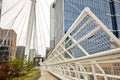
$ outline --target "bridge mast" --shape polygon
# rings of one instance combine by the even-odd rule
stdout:
[[[25,55],[27,55],[27,61],[29,57],[29,53],[31,44],[31,40],[33,28],[33,25],[35,18],[36,4],[36,0],[31,0],[31,6],[29,18],[27,30],[27,35],[26,42],[25,51]]]

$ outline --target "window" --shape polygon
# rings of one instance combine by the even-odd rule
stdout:
[[[8,45],[10,45],[10,41],[8,39]]]
[[[4,42],[4,45],[6,45],[6,39]]]

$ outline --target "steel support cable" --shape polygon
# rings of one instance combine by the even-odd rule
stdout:
[[[3,57],[4,58],[5,53],[3,51],[3,54],[0,59],[1,61],[3,59],[4,61]],[[6,35],[10,32],[8,31],[3,39],[4,40],[5,37],[6,39]],[[0,43],[1,47],[2,45],[4,41],[2,41],[2,43]],[[10,25],[10,24],[11,23],[7,24]]]
[[[22,7],[21,7],[21,10],[19,11],[18,14],[14,17],[14,20],[10,27],[9,27],[11,29],[17,18],[18,18],[19,14],[20,14],[25,6],[25,1]],[[0,45],[3,45],[4,42],[7,37],[7,36],[10,31],[10,30],[8,30],[4,38],[3,39],[2,43]],[[1,60],[2,60],[3,56],[1,57]],[[5,53],[3,55],[4,55]],[[26,1],[26,0],[25,0]]]
[[[42,21],[40,17],[41,28],[43,32],[44,31]],[[45,46],[47,46],[45,38],[45,36],[43,36],[43,39],[45,40],[43,40],[45,44]],[[39,10],[38,8],[39,17],[40,16],[42,16]]]
[[[47,46],[45,38],[45,35],[44,34],[42,35],[41,33],[41,36],[43,40],[42,40],[44,44],[42,45],[44,46],[48,47]],[[43,30],[44,32],[42,21],[40,17],[39,17],[41,25],[42,32]],[[41,15],[40,11],[38,11],[40,16],[41,16],[40,13]]]
[[[7,10],[3,13],[0,15],[3,16],[11,10],[16,7],[20,5],[23,1],[24,0],[19,0]]]
[[[25,46],[26,45],[26,41],[25,42],[24,40],[26,40],[26,37],[24,37],[23,41],[23,45]],[[30,11],[30,6],[29,8],[28,11],[29,9],[28,14]],[[27,32],[25,32],[25,35],[27,35]],[[26,17],[28,17],[27,15]],[[24,25],[25,25],[25,24],[24,23]],[[19,39],[19,41],[20,41],[20,40]]]
[[[48,33],[49,34],[50,34],[47,21],[45,15],[41,2],[39,2],[42,9],[43,16],[47,27]],[[39,6],[39,8],[40,8],[40,7]]]
[[[41,40],[43,47],[42,45],[42,48],[44,51],[43,46],[48,46],[47,45],[45,41],[45,37],[44,39],[45,36],[42,36],[45,34],[41,33]],[[41,20],[42,22],[41,18],[39,18],[41,26],[40,28],[41,28],[40,32],[45,30],[42,29],[44,28],[43,27]]]
[[[20,26],[20,25],[23,20],[23,18],[26,18],[27,17],[27,12],[30,12],[28,11],[24,11],[24,14],[22,16],[21,14],[21,19],[19,20],[19,24],[15,26],[17,27],[13,30],[18,31],[19,28],[16,26]],[[27,10],[29,10],[28,7],[29,9],[29,4],[28,6],[26,5]],[[25,9],[25,8],[24,7],[24,9]],[[24,23],[25,23],[25,22],[24,21]],[[26,14],[25,14],[25,13],[26,13]]]
[[[45,2],[49,10],[49,6],[46,0],[45,1]]]
[[[11,29],[16,20],[19,15],[22,11],[26,5],[25,6],[25,2],[24,3],[17,15],[14,17],[12,19],[7,25],[4,26],[7,27],[9,23],[10,24],[11,22],[11,26],[10,27]],[[27,0],[23,0],[25,1],[26,1]],[[12,22],[12,20],[13,20],[13,21]]]
[[[25,23],[27,21],[27,18],[26,18],[27,17],[27,13],[26,13],[27,11],[25,12],[26,14],[24,14],[23,18],[24,18],[24,21],[23,21],[24,23],[23,24],[21,32],[20,32],[20,37],[19,36],[18,43],[18,44],[21,38],[22,34],[24,31],[23,30],[24,29]],[[22,22],[23,19],[22,18],[20,22]],[[28,10],[28,9],[27,9]]]
[[[3,26],[6,28],[10,28],[10,25],[11,27],[13,20],[14,22],[15,17],[13,18],[9,21],[7,25]]]
[[[43,47],[44,46],[43,42],[44,44],[42,36],[41,29],[39,27],[40,35],[41,44],[40,45],[42,53],[43,51]],[[41,21],[40,23],[40,27],[42,27]]]
[[[42,45],[43,45],[42,35],[40,27],[42,27],[42,24],[38,16],[36,19],[36,24],[38,21],[38,26],[41,26],[39,27],[40,37],[41,42],[40,44],[41,52],[43,49]],[[39,25],[39,23],[40,23],[40,24]]]
[[[11,26],[9,26],[10,29],[12,28],[20,13],[22,12],[23,9],[24,9],[25,5],[23,4],[23,6],[22,6],[21,10],[18,12],[18,14],[14,17],[14,19],[12,23]],[[6,38],[7,38],[7,35],[8,35],[9,31],[6,33],[6,36],[3,39],[2,43],[1,43],[1,46]],[[24,2],[25,3],[25,2]]]
[[[0,58],[3,58],[5,54],[5,52],[2,57]],[[20,22],[21,22],[21,21],[20,20]],[[25,22],[25,21],[24,20],[24,22]],[[22,30],[23,30],[23,29],[22,28]],[[21,36],[20,35],[20,37],[21,37]]]
[[[2,43],[0,44],[3,45],[4,41],[7,37],[8,34],[10,30],[8,30],[4,38],[3,39]],[[16,20],[18,15],[19,15],[22,10],[22,7],[21,9],[14,20],[15,23],[15,19]],[[1,58],[2,61],[2,57],[3,59],[5,54],[4,52]],[[13,22],[9,28],[11,29],[13,25]]]

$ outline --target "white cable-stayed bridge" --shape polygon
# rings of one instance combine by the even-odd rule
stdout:
[[[120,80],[120,40],[105,26],[101,20],[99,20],[87,6],[81,13],[71,26],[70,28],[55,47],[49,54],[48,58],[42,63],[40,68],[51,73],[62,80]],[[24,9],[25,10],[23,14],[22,18],[17,25],[19,26],[22,23],[28,27],[24,30],[24,25],[22,28],[20,34],[20,38],[18,39],[18,43],[22,36],[22,32],[25,30],[26,34],[25,40],[26,39],[25,43],[24,43],[26,48],[25,50],[25,54],[29,56],[29,50],[31,45],[32,37],[33,39],[33,47],[37,49],[40,48],[42,49],[42,46],[38,48],[38,41],[37,37],[40,36],[41,42],[40,44],[46,45],[47,47],[46,41],[45,39],[46,35],[44,35],[38,31],[39,29],[44,30],[44,28],[42,25],[42,19],[38,17],[36,17],[42,15],[45,21],[47,28],[46,27],[47,32],[45,33],[49,34],[49,25],[47,22],[43,8],[41,10],[37,9],[37,2],[41,5],[42,5],[40,1],[31,0],[31,5],[26,2],[27,0],[21,1],[22,5],[22,6],[18,12],[18,13],[6,26],[6,27],[11,29],[12,27],[15,23],[18,17],[21,13]],[[3,16],[8,13],[11,9],[18,5],[18,3],[14,3],[16,4],[2,14]],[[28,23],[24,24],[25,20],[27,19]],[[44,12],[41,15],[40,11]],[[16,25],[16,29],[20,30],[19,29]],[[27,12],[31,12],[29,14],[29,16]],[[25,18],[25,14],[26,16],[28,18]],[[18,1],[20,4],[20,0]],[[70,5],[74,7],[76,6]],[[50,80],[48,79],[46,78],[46,80]],[[41,6],[40,6],[38,7],[43,7]],[[76,53],[73,52],[78,52]]]

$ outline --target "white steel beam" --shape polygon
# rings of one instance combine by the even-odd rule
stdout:
[[[111,36],[111,37],[119,46],[120,48],[120,41],[116,38],[114,34],[112,33],[111,32],[99,19],[94,15],[92,11],[91,12],[89,8],[87,8],[87,12],[90,17],[96,22],[97,22],[97,25],[98,23],[100,27],[110,36]]]
[[[27,36],[26,40],[25,53],[26,56],[27,54],[27,60],[29,56],[29,52],[31,44],[31,40],[33,28],[33,24],[35,17],[35,10],[36,4],[36,0],[31,0],[31,8],[29,18],[27,30],[27,34],[26,38]]]

